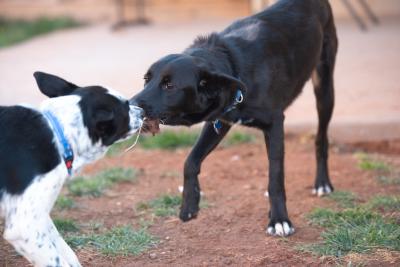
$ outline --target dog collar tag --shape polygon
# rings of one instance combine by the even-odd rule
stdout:
[[[236,104],[242,103],[244,98],[243,95],[242,91],[239,89],[238,89],[236,93],[236,95],[235,100]]]
[[[213,124],[215,132],[218,134],[220,133],[220,129],[222,129],[222,125],[221,121],[217,119],[217,120],[214,121]]]

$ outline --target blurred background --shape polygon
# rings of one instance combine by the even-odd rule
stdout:
[[[128,98],[142,89],[143,75],[151,63],[166,54],[179,52],[189,45],[196,36],[222,30],[233,21],[263,9],[274,2],[265,0],[76,0],[0,0],[0,105],[9,105],[24,102],[35,106],[43,99],[32,77],[32,73],[37,70],[53,73],[80,85],[100,84],[122,91]],[[333,118],[333,132],[339,135],[344,132],[352,137],[373,136],[376,128],[377,135],[389,137],[398,136],[400,125],[400,86],[397,80],[400,73],[400,0],[330,0],[335,16],[340,44],[336,72],[336,106]],[[302,95],[287,112],[287,126],[302,129],[316,124],[315,102],[312,90],[308,84]],[[382,133],[382,125],[390,128]],[[376,124],[380,127],[369,127]]]

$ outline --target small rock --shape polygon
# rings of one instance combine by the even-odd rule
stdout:
[[[168,236],[164,238],[167,240],[170,240],[170,237]]]
[[[228,258],[225,258],[223,261],[224,264],[227,265],[231,265],[232,264],[232,260]]]
[[[236,161],[240,160],[240,156],[239,155],[235,155],[231,157],[231,161]]]
[[[157,256],[156,253],[150,253],[149,256],[150,259],[156,259]]]

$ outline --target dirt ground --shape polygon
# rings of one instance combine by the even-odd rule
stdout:
[[[337,264],[333,259],[318,257],[295,250],[296,245],[318,242],[322,228],[309,225],[305,216],[316,207],[330,207],[336,204],[326,198],[318,198],[311,195],[315,167],[313,139],[308,136],[288,134],[286,140],[286,181],[288,210],[297,232],[289,238],[279,238],[267,236],[265,232],[267,221],[268,203],[264,196],[267,184],[267,164],[265,147],[259,139],[255,143],[224,148],[218,148],[204,163],[200,177],[201,184],[208,207],[201,210],[197,219],[184,224],[175,217],[156,218],[148,230],[160,240],[155,247],[136,257],[122,257],[110,258],[88,250],[77,251],[79,258],[84,266],[233,266],[324,266]],[[108,227],[125,224],[137,225],[144,214],[134,210],[139,202],[152,199],[165,193],[178,194],[178,186],[182,184],[182,166],[189,149],[173,151],[143,150],[139,148],[117,157],[104,159],[87,169],[87,173],[97,172],[102,169],[118,166],[135,168],[141,170],[137,183],[123,183],[115,186],[101,198],[75,198],[78,208],[56,214],[80,222],[101,221]],[[372,154],[400,169],[400,139],[396,140],[379,142],[337,143],[332,145],[330,157],[330,174],[336,190],[354,192],[364,201],[377,194],[400,194],[400,185],[380,185],[373,173],[359,170],[354,152],[360,149]],[[380,251],[366,255],[349,255],[343,260],[354,263],[362,263],[368,266],[400,266],[400,254]],[[0,266],[28,266],[22,257],[15,257],[13,250],[4,240],[0,240]]]

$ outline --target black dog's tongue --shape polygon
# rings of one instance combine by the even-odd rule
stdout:
[[[159,123],[160,125],[160,120],[158,119],[152,119],[146,118],[143,125],[142,130],[143,133],[150,133],[154,136],[156,134],[160,132]]]

